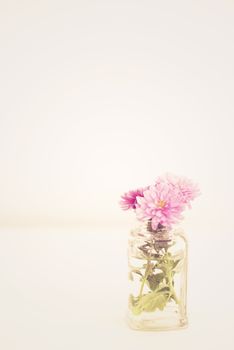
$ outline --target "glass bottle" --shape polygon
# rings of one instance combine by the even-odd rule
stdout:
[[[129,271],[129,297],[127,319],[130,328],[138,330],[149,330],[156,331],[183,328],[187,326],[186,302],[187,286],[187,242],[182,231],[178,229],[176,230],[167,229],[160,224],[155,232],[151,226],[151,221],[142,224],[130,232],[128,251]]]

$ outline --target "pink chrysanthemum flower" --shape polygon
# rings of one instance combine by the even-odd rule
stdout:
[[[142,197],[137,197],[136,213],[138,220],[151,220],[151,226],[155,231],[160,223],[162,226],[169,227],[183,218],[181,214],[186,205],[190,206],[190,202],[198,193],[198,188],[189,180],[183,178],[179,178],[169,175],[157,178],[156,183],[144,191]]]
[[[128,192],[124,193],[125,194],[121,196],[121,199],[119,203],[122,209],[125,210],[132,209],[136,209],[137,203],[137,197],[142,197],[145,189],[141,188],[140,189],[132,190]]]
[[[195,185],[191,180],[184,178],[180,178],[178,182],[178,186],[182,194],[183,199],[184,203],[188,205],[189,209],[191,206],[190,202],[196,198],[200,193],[200,191],[196,183]]]
[[[157,183],[161,182],[166,182],[171,186],[177,188],[180,192],[181,201],[185,204],[190,208],[191,206],[190,202],[196,198],[200,193],[200,191],[197,185],[198,184],[193,183],[191,180],[184,177],[179,177],[171,174],[167,174],[163,177],[159,177],[156,182]]]

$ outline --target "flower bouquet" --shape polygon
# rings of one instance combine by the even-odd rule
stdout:
[[[156,179],[155,183],[149,186],[125,193],[121,198],[120,205],[123,210],[130,210],[134,211],[139,222],[138,226],[130,232],[128,255],[129,265],[129,288],[130,288],[128,308],[128,322],[131,328],[142,330],[164,330],[181,328],[187,325],[186,299],[187,289],[187,241],[182,230],[174,227],[178,222],[183,219],[182,213],[187,207],[191,208],[191,202],[199,193],[199,189],[193,182],[188,179],[167,174]]]

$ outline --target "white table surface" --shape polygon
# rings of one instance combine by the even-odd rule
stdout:
[[[189,281],[189,327],[185,330],[166,332],[140,332],[129,330],[124,321],[127,299],[127,265],[126,252],[127,236],[123,229],[103,228],[0,228],[0,350],[59,350],[122,349],[127,350],[160,349],[234,349],[233,273],[231,264],[234,260],[230,254],[232,249],[226,246],[226,253],[218,257],[211,244],[211,253],[207,256],[206,250],[201,247],[199,253],[190,248]],[[213,270],[214,262],[218,267]]]

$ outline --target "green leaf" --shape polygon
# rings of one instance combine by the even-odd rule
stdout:
[[[134,297],[131,293],[129,296],[129,307],[131,311],[132,311],[134,315],[138,315],[142,312],[141,308],[138,307],[138,303],[139,299],[138,297]]]
[[[169,293],[170,291],[170,287],[166,285],[167,286],[164,286],[156,291],[159,293],[160,292],[165,292]]]
[[[156,310],[156,309],[163,310],[166,304],[167,300],[167,295],[164,293],[151,292],[143,296],[142,297],[139,301],[137,306],[141,311],[152,312]]]
[[[133,281],[134,280],[134,276],[133,273],[134,273],[140,276],[141,278],[143,276],[140,270],[136,269],[131,269],[131,271],[129,273],[129,280]]]
[[[179,260],[175,260],[173,263],[173,269],[177,266],[180,261],[180,258]]]
[[[144,311],[145,312],[153,312],[157,310],[163,310],[165,307],[168,300],[169,294],[170,296],[169,289],[166,285],[158,291],[154,291],[144,295],[141,297],[135,297],[132,295],[129,296],[129,306],[134,315],[138,315]]]
[[[140,270],[136,269],[132,269],[131,272],[139,275],[142,277],[142,274]]]
[[[164,274],[162,273],[158,273],[156,274],[152,274],[147,277],[147,283],[150,289],[153,291],[156,289],[163,280],[164,278]]]
[[[176,273],[180,272],[183,265],[183,260],[179,259],[180,260],[175,260],[174,263],[173,268],[173,272]]]

